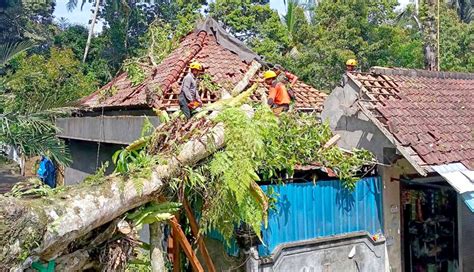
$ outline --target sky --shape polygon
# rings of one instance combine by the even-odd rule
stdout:
[[[55,10],[54,15],[57,19],[63,17],[67,19],[69,23],[74,24],[87,25],[91,17],[93,7],[93,3],[86,3],[81,12],[80,6],[74,10],[70,12],[66,9],[66,4],[69,0],[56,0],[56,6]],[[270,6],[273,8],[278,10],[280,14],[284,14],[285,10],[285,5],[283,0],[270,0]],[[410,2],[410,0],[399,0],[400,6],[404,6]],[[102,25],[99,23],[96,28],[99,32],[102,26]],[[77,1],[80,3],[81,1]]]

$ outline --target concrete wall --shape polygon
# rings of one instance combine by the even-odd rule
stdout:
[[[101,143],[98,150],[98,143],[85,141],[73,140],[68,140],[67,142],[73,161],[71,165],[65,169],[64,180],[65,185],[76,184],[83,181],[87,176],[96,172],[97,168],[97,154],[99,150],[99,167],[108,160],[109,164],[106,174],[110,174],[114,168],[111,159],[114,152],[122,148],[124,146],[113,144]]]
[[[384,233],[386,241],[386,246],[388,259],[386,265],[389,271],[394,272],[402,272],[401,235],[401,223],[400,188],[399,173],[398,169],[391,167],[384,167],[381,168],[383,183],[383,195],[384,227]]]
[[[309,272],[350,271],[373,272],[385,271],[385,242],[383,239],[375,242],[365,232],[359,232],[350,234],[304,241],[286,244],[278,247],[272,257],[260,261],[259,272],[280,272],[294,271]],[[355,251],[352,259],[350,256],[351,251]]]
[[[366,116],[359,110],[357,105],[358,93],[358,88],[351,80],[343,87],[338,87],[329,95],[324,104],[324,109],[321,114],[322,121],[328,121],[331,128],[334,132],[341,135],[341,139],[337,142],[339,146],[346,149],[359,148],[363,148],[371,151],[376,157],[379,162],[384,162],[384,151],[393,150],[394,146]]]
[[[60,118],[56,121],[56,125],[62,130],[57,135],[62,138],[73,139],[87,141],[97,141],[118,144],[129,144],[140,137],[144,122],[146,117],[142,116],[100,116],[98,117],[80,117]],[[159,124],[159,120],[157,116],[148,118],[155,127]]]

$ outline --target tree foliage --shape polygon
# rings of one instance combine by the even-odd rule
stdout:
[[[57,127],[53,123],[56,116],[64,115],[66,111],[44,111],[30,114],[6,113],[0,113],[0,143],[10,145],[18,149],[22,155],[31,156],[45,155],[62,165],[67,165],[71,162],[68,150],[62,141],[55,136],[58,131]]]
[[[51,0],[37,1],[5,0],[0,3],[0,44],[15,43],[24,40],[44,41],[51,37],[52,24],[53,20],[53,13],[55,5],[55,1]]]
[[[356,175],[363,165],[372,163],[372,157],[368,152],[360,150],[354,150],[354,154],[348,154],[335,147],[324,149],[324,144],[333,136],[327,124],[319,124],[314,117],[301,114],[283,114],[279,120],[266,105],[259,106],[251,118],[240,108],[230,107],[222,111],[214,121],[225,123],[225,148],[217,152],[210,158],[194,169],[187,168],[182,179],[175,180],[171,186],[178,192],[183,185],[188,196],[194,196],[196,203],[201,203],[201,228],[206,232],[217,229],[228,241],[233,236],[235,227],[243,222],[250,226],[259,235],[262,225],[262,221],[266,220],[269,203],[268,198],[257,185],[258,181],[277,182],[284,178],[283,173],[292,173],[295,166],[310,163],[319,162],[323,165],[331,167],[338,173],[347,189],[353,189],[357,180]]]
[[[447,71],[474,72],[474,46],[474,22],[466,23],[460,20],[455,11],[443,5],[441,10],[440,33],[440,70]]]
[[[60,50],[52,48],[49,56],[34,54],[29,56],[22,54],[14,60],[13,66],[15,66],[15,70],[6,76],[6,100],[4,103],[4,111],[8,112],[31,113],[38,112],[57,107],[65,106],[74,101],[92,92],[96,88],[94,75],[84,75],[79,61],[75,59],[71,49]]]

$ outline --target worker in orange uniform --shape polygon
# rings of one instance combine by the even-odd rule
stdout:
[[[268,103],[271,107],[274,113],[278,115],[285,111],[288,111],[291,100],[290,96],[284,84],[276,80],[277,75],[274,71],[270,70],[265,72],[263,76],[265,83],[269,89]]]
[[[277,75],[276,81],[284,84],[290,97],[292,101],[296,99],[296,96],[294,91],[293,88],[296,83],[298,79],[298,77],[290,72],[285,70],[282,66],[278,65],[275,65],[275,69],[274,70]]]

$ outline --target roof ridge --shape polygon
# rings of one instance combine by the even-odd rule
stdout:
[[[183,71],[191,60],[193,60],[202,49],[206,39],[208,33],[204,31],[197,32],[193,32],[189,33],[186,37],[192,35],[196,35],[195,40],[190,46],[190,51],[188,55],[181,59],[180,58],[176,64],[175,63],[176,67],[172,70]],[[163,92],[166,92],[174,82],[178,80],[181,73],[180,72],[176,74],[171,72],[165,79],[162,83],[160,87]],[[148,86],[148,83],[154,79],[158,70],[158,66],[163,63],[163,61],[156,67],[154,67],[152,72],[148,79],[144,83],[141,87],[147,90]],[[150,99],[151,101],[149,104],[154,107],[158,106],[157,98],[154,94]],[[177,48],[170,53],[171,55]]]
[[[180,65],[174,69],[181,71],[186,68],[189,62],[195,58],[197,54],[201,51],[208,33],[204,31],[200,31],[196,33],[194,32],[187,35],[196,35],[196,41],[190,46],[191,50],[189,53],[189,55],[184,58],[179,60],[179,64],[176,65]],[[173,82],[174,82],[178,79],[179,75],[175,76],[171,73],[165,80],[164,84],[163,85],[165,86],[161,86],[162,90],[165,90],[169,88]],[[155,77],[154,76],[153,74],[151,78]],[[202,36],[201,33],[205,33]],[[153,68],[157,70],[157,67]],[[152,72],[155,73],[156,71]]]
[[[393,75],[397,75],[413,77],[439,78],[440,79],[461,79],[474,80],[474,73],[457,72],[437,71],[433,71],[418,69],[413,69],[393,67],[387,67],[375,66],[370,69],[371,74],[372,73],[380,74],[389,76]]]

